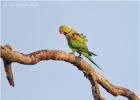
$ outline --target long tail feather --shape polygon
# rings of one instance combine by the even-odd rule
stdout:
[[[98,68],[102,71],[103,71],[101,67],[100,67],[93,61],[89,55],[83,53],[83,55],[87,58]]]
[[[90,54],[96,56],[98,55],[90,51]]]

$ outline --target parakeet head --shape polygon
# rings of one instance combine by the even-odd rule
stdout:
[[[59,28],[60,35],[61,34],[65,35],[71,32],[72,30],[72,28],[70,26],[66,25],[61,25]]]

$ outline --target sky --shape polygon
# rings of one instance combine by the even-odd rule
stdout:
[[[88,40],[88,46],[90,50],[95,52],[99,56],[95,57],[92,57],[95,62],[102,67],[105,73],[101,72],[93,66],[97,71],[105,76],[112,84],[125,87],[133,91],[138,95],[139,93],[139,83],[138,46],[138,23],[138,1],[123,2],[125,1],[114,1],[116,2],[108,1],[74,1],[68,1],[70,2],[62,1],[46,1],[38,1],[10,2],[2,1],[1,4],[1,13],[2,45],[9,44],[12,46],[13,50],[27,54],[41,49],[55,49],[62,50],[69,53],[71,51],[68,46],[65,37],[59,34],[58,30],[60,25],[65,24],[70,25],[78,31],[83,33],[87,36]],[[92,100],[91,84],[77,68],[71,64],[61,61],[56,61],[51,60],[47,61],[42,61],[35,65],[22,65],[17,63],[13,63],[12,65],[15,82],[15,88],[9,86],[3,67],[1,67],[1,82],[2,100],[68,100]],[[127,100],[126,98],[119,96],[115,97],[106,92],[102,87],[100,87],[101,93],[107,100]],[[83,58],[92,65],[87,59],[83,57]]]

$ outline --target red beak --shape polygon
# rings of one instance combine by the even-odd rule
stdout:
[[[59,29],[60,34],[64,34],[64,31],[61,29]]]

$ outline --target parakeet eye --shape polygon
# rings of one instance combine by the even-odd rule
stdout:
[[[65,33],[63,29],[59,29],[60,34],[64,34]]]

